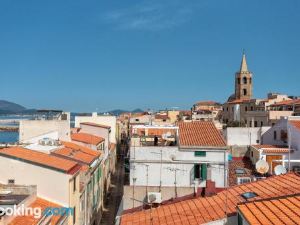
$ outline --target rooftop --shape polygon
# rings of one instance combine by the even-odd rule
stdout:
[[[63,159],[59,157],[48,154],[26,149],[21,147],[9,147],[11,148],[6,148],[0,149],[0,156],[12,158],[18,160],[27,162],[52,169],[54,169],[64,173],[73,174],[77,172],[80,168],[80,165],[70,160]]]
[[[250,177],[254,175],[255,175],[255,168],[252,164],[252,162],[248,159],[244,159],[242,160],[234,160],[229,162],[229,186],[235,186],[237,183],[237,178],[240,177]]]
[[[293,99],[291,100],[286,100],[279,102],[276,103],[271,105],[271,107],[276,106],[284,106],[289,105],[300,104],[300,99]]]
[[[18,216],[13,219],[9,224],[10,225],[35,225],[40,224],[40,223],[43,218],[34,218],[34,215],[29,215],[27,216]],[[62,207],[56,204],[40,198],[38,198],[28,207],[35,208],[41,208],[42,212],[48,207]],[[61,216],[52,216],[50,221],[51,221],[50,223],[54,225],[58,224],[58,222],[61,218]]]
[[[88,122],[83,122],[79,124],[85,125],[97,127],[102,128],[109,129],[112,127],[105,125],[96,123]]]
[[[86,133],[74,133],[72,134],[71,135],[71,139],[74,141],[76,141],[88,144],[97,145],[105,140],[104,138],[90,134]]]
[[[225,147],[226,145],[225,141],[222,136],[220,132],[215,126],[213,122],[199,121],[195,121],[193,122],[180,122],[179,125],[179,145],[182,146],[198,146],[219,147]]]
[[[258,150],[262,150],[265,153],[287,153],[289,152],[289,148],[285,146],[269,145],[253,145],[251,146]]]
[[[102,154],[98,151],[96,151],[86,147],[78,145],[74,143],[70,142],[62,142],[64,146],[64,148],[61,148],[54,151],[52,153],[63,157],[70,158],[70,159],[81,163],[90,165],[91,164]]]
[[[260,200],[268,198],[280,197],[297,193],[300,193],[300,176],[295,173],[289,173],[284,175],[275,176],[254,182],[244,184],[231,187],[226,190],[222,191],[215,195],[210,197],[198,197],[193,199],[185,200],[160,206],[151,210],[147,210],[124,214],[121,218],[121,225],[126,225],[133,224],[137,225],[152,224],[160,225],[171,224],[202,224],[226,218],[226,215],[235,215],[237,212],[237,205],[246,201],[241,195],[248,192],[253,192],[258,196],[248,199],[249,201]]]
[[[291,124],[300,131],[300,120],[290,120],[289,123]]]
[[[296,194],[296,195],[280,197],[281,198],[272,198],[264,200],[254,201],[238,205],[239,212],[243,215],[243,217],[247,220],[248,224],[255,224],[259,225],[270,224],[300,224],[300,194]]]
[[[221,104],[214,101],[200,101],[198,102],[194,105],[205,106],[220,106]]]

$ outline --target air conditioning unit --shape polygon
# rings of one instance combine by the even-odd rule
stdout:
[[[253,181],[257,181],[262,180],[267,178],[265,177],[255,177],[254,176]]]
[[[147,203],[151,203],[149,204],[155,203],[160,204],[162,202],[161,193],[157,192],[148,192],[147,197]]]
[[[251,178],[249,177],[237,177],[237,184],[239,184],[250,183],[251,182]]]

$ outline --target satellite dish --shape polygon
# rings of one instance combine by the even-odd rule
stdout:
[[[266,174],[269,170],[269,164],[264,160],[259,160],[256,164],[256,171],[261,174]]]
[[[274,169],[275,174],[277,175],[286,174],[287,172],[286,168],[285,167],[281,165],[277,165]]]

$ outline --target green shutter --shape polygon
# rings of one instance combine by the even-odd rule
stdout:
[[[208,179],[207,178],[207,165],[205,164],[201,164],[201,178],[204,180]]]
[[[205,157],[206,156],[206,152],[204,151],[195,151],[194,154],[195,157]]]

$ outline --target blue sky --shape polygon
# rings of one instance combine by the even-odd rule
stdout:
[[[170,107],[189,108],[196,100],[210,100],[225,101],[234,90],[234,73],[238,70],[241,59],[242,49],[246,49],[248,66],[254,75],[254,97],[265,97],[269,91],[286,93],[293,95],[300,95],[299,83],[300,79],[300,1],[296,0],[227,0],[111,0],[107,1],[95,0],[0,0],[0,72],[1,80],[0,99],[10,100],[30,108],[57,108],[70,111],[104,111],[119,108],[123,109],[146,108],[156,109]]]

